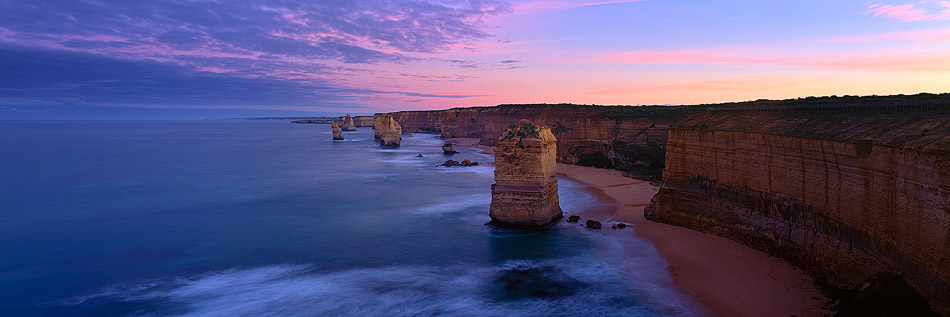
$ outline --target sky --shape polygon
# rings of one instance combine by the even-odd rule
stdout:
[[[516,1],[486,0],[164,0],[142,1],[112,0],[0,0],[0,119],[192,119],[266,116],[324,116],[516,103],[567,103],[619,105],[688,104],[830,95],[908,94],[950,92],[950,0],[809,0],[787,1],[737,0],[520,0]]]

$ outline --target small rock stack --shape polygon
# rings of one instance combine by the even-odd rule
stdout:
[[[344,138],[339,126],[335,123],[337,122],[332,122],[331,125],[333,140],[343,140]]]
[[[442,146],[442,150],[444,151],[444,154],[457,154],[460,153],[456,151],[453,144],[449,142],[447,142]]]
[[[492,186],[492,200],[490,208],[490,214],[493,224],[511,227],[544,227],[562,217],[557,190],[556,169],[556,139],[549,128],[535,124],[527,120],[522,120],[510,126],[499,138],[495,150],[495,182]]]

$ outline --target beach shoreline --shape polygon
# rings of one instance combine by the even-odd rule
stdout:
[[[564,216],[578,215],[585,219],[592,219],[603,222],[605,230],[609,230],[610,225],[622,222],[633,226],[632,232],[652,242],[662,257],[666,260],[675,285],[683,292],[694,297],[697,301],[719,315],[728,316],[820,316],[834,313],[829,310],[823,310],[821,306],[829,300],[805,272],[780,259],[725,238],[684,228],[646,220],[642,212],[660,187],[648,181],[627,177],[617,170],[578,166],[558,162],[557,173],[559,177],[566,177],[588,186],[589,191],[604,201],[614,203],[611,208],[599,208],[576,213],[567,212]],[[466,138],[445,138],[458,146],[478,148],[485,154],[493,154],[493,148],[478,144],[480,139]]]
[[[584,219],[593,219],[603,222],[606,230],[612,224],[621,222],[632,225],[634,233],[651,241],[668,264],[676,286],[716,313],[725,316],[817,316],[834,313],[821,307],[828,300],[806,273],[784,261],[725,238],[671,225],[649,221],[643,217],[643,210],[660,187],[647,181],[626,177],[620,171],[558,163],[558,174],[589,186],[592,193],[615,203],[615,213],[578,214]]]

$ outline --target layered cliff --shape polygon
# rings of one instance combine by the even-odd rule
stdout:
[[[522,119],[529,119],[536,123],[549,127],[558,140],[557,155],[559,161],[574,164],[612,168],[633,173],[642,177],[659,178],[663,170],[667,128],[675,122],[691,113],[702,111],[706,107],[669,107],[661,106],[639,107],[620,107],[573,105],[503,105],[494,107],[478,107],[431,111],[408,111],[392,113],[393,117],[406,132],[436,133],[449,138],[480,138],[483,145],[494,146],[498,136],[511,124]]]
[[[526,227],[544,227],[563,216],[559,204],[556,175],[556,154],[557,140],[549,128],[537,125],[527,120],[522,120],[509,126],[498,138],[495,150],[495,169],[494,173],[495,183],[491,187],[492,199],[490,207],[490,216],[494,224],[503,226]]]
[[[709,111],[679,122],[669,129],[666,158],[665,183],[645,213],[648,218],[726,237],[791,261],[831,286],[849,288],[879,272],[896,272],[925,297],[937,312],[950,315],[950,112],[823,114],[819,112],[787,112]]]

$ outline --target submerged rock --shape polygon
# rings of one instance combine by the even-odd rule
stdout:
[[[618,229],[623,229],[627,227],[627,224],[623,223],[619,223],[616,225]]]
[[[452,160],[448,160],[441,165],[448,167],[453,167],[460,166],[460,162]]]
[[[502,275],[493,283],[494,288],[493,292],[494,297],[499,300],[517,300],[535,298],[554,298],[570,296],[576,294],[580,288],[586,286],[586,284],[564,274],[549,266],[543,267],[518,267],[504,271]]]
[[[455,154],[460,153],[456,151],[453,144],[449,142],[447,142],[442,146],[442,150],[444,151],[444,154]]]
[[[467,159],[464,159],[460,164],[461,166],[466,167],[474,166],[478,166],[480,164],[477,162],[473,162]]]
[[[602,225],[599,221],[591,220],[587,220],[586,223],[586,227],[592,229],[601,229]]]
[[[490,215],[493,224],[512,227],[542,228],[562,217],[557,191],[556,168],[556,139],[550,129],[533,123],[527,120],[522,120],[512,125],[499,137],[495,151],[495,182],[492,186],[492,200],[490,208]]]
[[[567,222],[573,222],[571,223],[578,222],[580,220],[580,216],[574,215],[572,215],[568,217]]]
[[[333,140],[342,140],[345,138],[344,137],[338,125],[334,122],[332,122],[331,125],[332,132],[332,136]]]
[[[343,118],[343,123],[341,127],[342,132],[343,131],[356,131],[356,126],[354,121],[352,117],[348,114]]]
[[[415,157],[420,157],[420,158],[425,156],[421,155],[423,154],[419,154]]]

